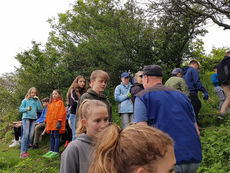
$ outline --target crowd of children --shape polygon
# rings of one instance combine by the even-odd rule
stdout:
[[[50,97],[42,99],[42,104],[38,97],[36,88],[33,87],[29,89],[19,109],[22,114],[22,122],[14,125],[15,138],[14,143],[9,146],[13,147],[19,144],[19,136],[21,136],[21,152],[20,157],[25,158],[29,157],[28,151],[29,145],[33,140],[33,148],[38,148],[38,142],[41,135],[45,132],[50,135],[50,151],[43,155],[43,157],[51,159],[59,156],[60,139],[60,135],[65,133],[69,125],[69,129],[70,138],[66,139],[67,143],[66,148],[61,156],[61,162],[60,173],[76,172],[81,173],[93,172],[108,173],[129,173],[134,172],[141,173],[161,170],[162,173],[170,172],[174,172],[174,167],[176,163],[173,144],[173,140],[163,132],[155,128],[140,124],[133,124],[134,103],[136,95],[146,88],[143,84],[143,75],[152,76],[157,75],[157,71],[153,71],[154,74],[149,74],[139,71],[135,74],[134,85],[129,82],[130,76],[128,72],[121,73],[121,84],[115,88],[114,97],[119,104],[119,108],[118,112],[121,118],[122,124],[122,129],[114,124],[108,125],[112,123],[112,108],[104,92],[106,86],[110,79],[108,74],[101,70],[96,70],[91,73],[90,80],[90,89],[87,90],[87,86],[85,77],[80,75],[75,78],[66,95],[67,110],[64,104],[61,93],[56,88],[52,93]],[[179,68],[175,68],[172,72],[172,77],[164,84],[167,86],[183,92],[190,97],[191,102],[195,111],[198,116],[197,100],[194,100],[198,89],[206,94],[204,99],[208,99],[208,94],[199,80],[199,71],[198,73],[199,63],[196,61],[192,61],[191,66],[185,69],[184,71],[193,75],[183,77],[183,70]],[[44,108],[40,117],[37,120],[37,112],[42,110],[42,105]],[[191,88],[195,78],[198,88]],[[211,81],[215,80],[213,76]],[[215,87],[219,86],[214,83]]]

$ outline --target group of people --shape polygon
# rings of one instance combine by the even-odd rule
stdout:
[[[104,92],[106,86],[110,79],[108,74],[104,71],[100,70],[96,70],[91,73],[90,80],[90,89],[87,89],[86,80],[82,75],[75,78],[66,95],[68,108],[66,112],[66,110],[60,93],[57,89],[53,91],[46,111],[45,126],[45,131],[50,134],[50,151],[43,156],[51,159],[59,155],[60,135],[64,133],[68,123],[70,126],[71,136],[66,147],[61,156],[61,163],[60,172],[65,173],[74,172],[85,173],[89,172],[112,173],[140,173],[153,171],[164,173],[172,172],[181,173],[195,173],[197,170],[202,160],[202,155],[197,118],[201,107],[201,103],[198,97],[198,91],[204,92],[204,99],[208,100],[208,94],[201,82],[199,76],[200,65],[196,60],[192,60],[185,69],[175,68],[172,72],[172,77],[163,85],[162,81],[163,71],[161,67],[157,65],[150,65],[146,66],[135,74],[134,85],[129,82],[130,76],[128,72],[121,73],[121,83],[115,88],[114,97],[119,104],[119,112],[122,122],[122,128],[112,123],[112,108]],[[20,157],[24,158],[28,157],[27,149],[32,138],[38,111],[42,108],[40,101],[37,96],[35,88],[31,88],[28,92],[20,107],[20,111],[23,112],[22,122],[23,126],[23,133]],[[224,82],[224,91],[230,91],[229,83]],[[225,55],[230,59],[230,53]],[[225,104],[229,107],[229,102]]]

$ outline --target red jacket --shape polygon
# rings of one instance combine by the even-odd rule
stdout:
[[[61,127],[59,130],[59,134],[61,134],[65,133],[66,115],[66,110],[63,101],[59,99],[52,101],[49,105],[48,103],[46,118],[45,120],[46,124],[46,130],[48,134],[51,130],[57,130],[56,126],[58,121],[61,121],[62,126]]]

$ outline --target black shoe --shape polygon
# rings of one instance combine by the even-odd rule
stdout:
[[[31,149],[37,149],[38,148],[38,144],[36,144],[32,146]]]

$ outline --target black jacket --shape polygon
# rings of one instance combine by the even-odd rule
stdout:
[[[229,56],[225,56],[218,65],[217,68],[218,79],[219,81],[220,85],[228,85],[230,82],[230,58]]]

